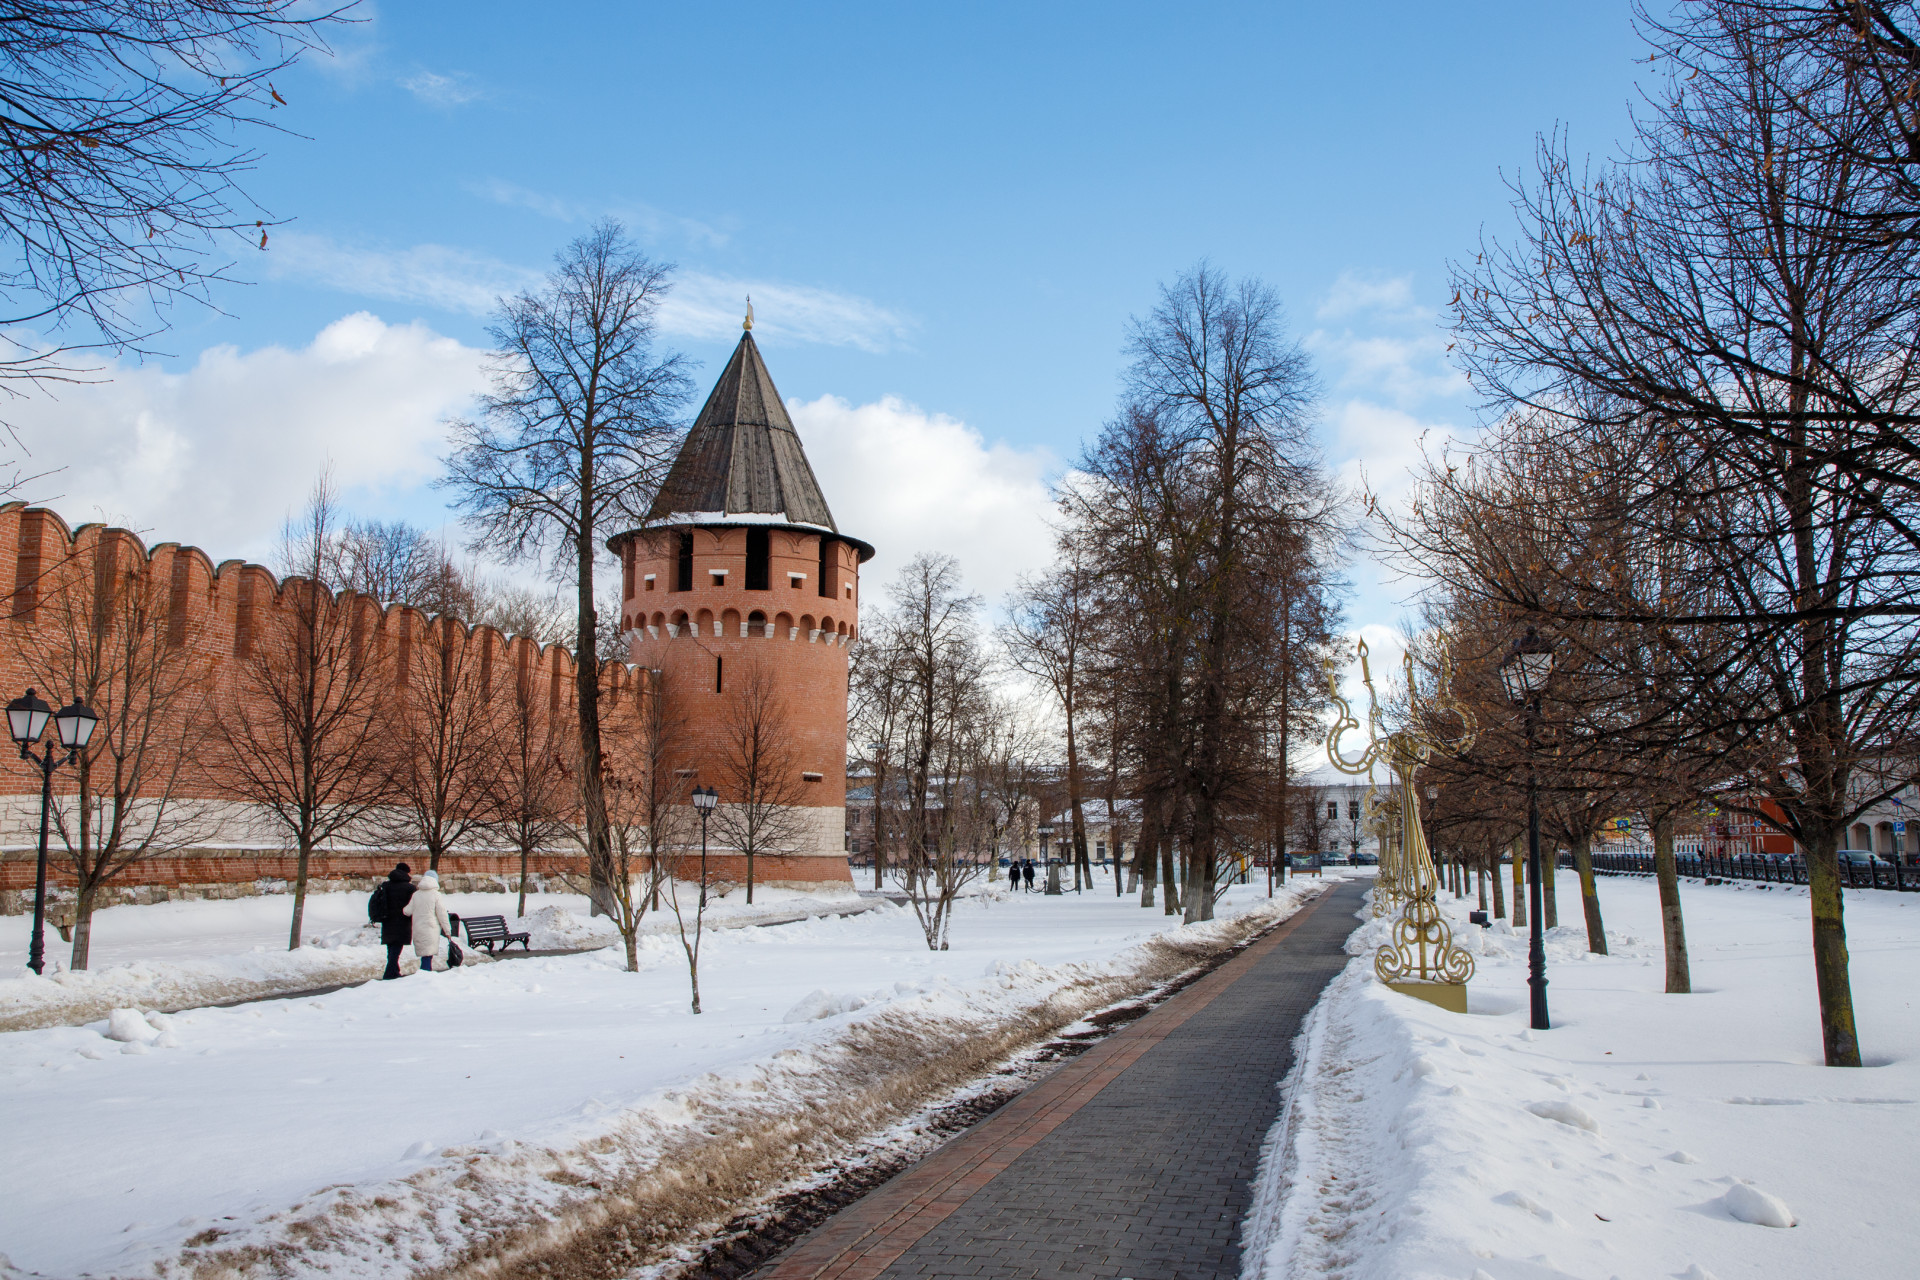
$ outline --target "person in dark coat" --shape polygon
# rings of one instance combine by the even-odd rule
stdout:
[[[1035,868],[1032,859],[1026,859],[1023,868],[1023,875],[1026,890],[1031,891],[1034,885],[1035,877]]]
[[[369,902],[369,920],[381,926],[381,942],[387,948],[388,958],[383,980],[400,978],[400,952],[412,942],[413,922],[404,912],[415,891],[408,864],[400,863],[389,874],[388,879],[376,888]]]

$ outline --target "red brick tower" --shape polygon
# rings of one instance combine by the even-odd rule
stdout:
[[[661,671],[662,686],[688,724],[689,759],[702,783],[719,786],[721,805],[731,801],[722,775],[730,699],[757,668],[776,684],[791,733],[806,831],[792,855],[756,864],[755,879],[764,883],[851,883],[843,845],[849,648],[857,636],[860,564],[874,555],[871,545],[839,533],[797,434],[751,335],[750,314],[742,337],[691,429],[644,526],[608,540],[623,565],[623,627],[630,634],[632,661]]]

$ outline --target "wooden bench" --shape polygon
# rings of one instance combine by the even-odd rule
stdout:
[[[508,931],[504,916],[492,915],[464,918],[460,922],[465,931],[470,945],[484,948],[492,955],[496,946],[508,947],[517,942],[526,950],[530,950],[529,933]]]

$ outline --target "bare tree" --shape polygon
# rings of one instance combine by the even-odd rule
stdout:
[[[56,797],[54,819],[77,885],[71,968],[84,971],[89,966],[92,917],[100,892],[150,858],[167,855],[206,837],[206,805],[183,794],[185,771],[206,730],[207,684],[193,660],[194,627],[184,615],[174,626],[167,588],[128,543],[104,534],[86,571],[68,579],[43,611],[25,655],[43,688],[63,691],[92,708],[101,719],[73,774],[73,793]]]
[[[694,936],[689,947],[676,893],[686,842],[688,798],[694,772],[683,764],[690,746],[685,710],[670,673],[655,667],[642,669],[645,678],[618,698],[609,698],[610,739],[620,745],[608,758],[612,917],[622,936],[629,972],[637,972],[637,936],[647,911],[658,906],[663,885],[667,887],[689,963],[693,1012],[700,1013],[698,978],[699,934],[703,919],[705,885],[701,884],[701,910],[694,919]]]
[[[457,618],[444,615],[426,624],[421,635],[399,638],[393,658],[398,688],[391,700],[391,806],[383,810],[381,826],[408,845],[423,848],[434,871],[449,848],[488,826],[492,804],[499,792],[493,777],[505,748],[501,720],[492,704],[491,675],[471,634]]]
[[[1612,706],[1627,718],[1601,727],[1630,738],[1645,755],[1681,759],[1688,777],[1716,771],[1734,780],[1746,814],[1791,836],[1806,850],[1822,1038],[1829,1066],[1862,1061],[1851,995],[1836,848],[1852,815],[1903,781],[1875,775],[1876,761],[1907,756],[1920,724],[1913,617],[1920,615],[1920,457],[1911,425],[1920,406],[1920,307],[1914,306],[1913,238],[1864,245],[1859,229],[1901,212],[1883,172],[1853,159],[1888,128],[1872,97],[1752,17],[1755,5],[1688,4],[1688,39],[1675,80],[1654,98],[1625,162],[1602,169],[1579,165],[1557,137],[1542,145],[1539,178],[1517,189],[1520,237],[1456,272],[1461,353],[1500,419],[1482,472],[1435,481],[1421,510],[1452,528],[1466,510],[1511,511],[1514,479],[1546,469],[1605,480],[1603,515],[1625,557],[1540,558],[1531,547],[1579,545],[1587,515],[1542,509],[1506,522],[1554,534],[1518,545],[1519,557],[1473,550],[1482,568],[1447,581],[1506,615],[1569,634],[1583,665],[1612,675],[1626,646],[1585,642],[1587,627],[1618,627],[1669,658],[1667,669]],[[1684,592],[1654,595],[1652,577],[1619,570],[1655,558],[1661,544],[1682,546],[1689,561]],[[1862,10],[1833,14],[1841,39]]]
[[[1289,788],[1289,812],[1292,816],[1291,835],[1296,847],[1314,851],[1317,859],[1327,850],[1329,833],[1338,830],[1337,819],[1329,813],[1329,806],[1337,807],[1337,802],[1328,799],[1328,788],[1305,783]]]
[[[890,830],[896,794],[900,792],[898,768],[892,753],[901,733],[906,687],[899,678],[897,653],[876,643],[870,634],[851,653],[849,679],[850,706],[849,733],[872,758],[873,794],[874,890],[883,890]]]
[[[1084,561],[1087,552],[1081,540],[1068,536],[1059,539],[1057,564],[1041,576],[1025,578],[1007,604],[1007,620],[1000,630],[1002,648],[1014,666],[1042,684],[1061,713],[1066,757],[1066,799],[1070,817],[1075,887],[1091,883],[1084,805],[1084,787],[1079,736],[1085,721],[1086,678],[1095,619],[1092,577]]]
[[[809,823],[789,707],[776,679],[763,663],[756,661],[735,682],[720,727],[716,768],[722,799],[712,815],[713,825],[726,843],[746,857],[746,901],[753,902],[755,859],[761,855],[791,852],[807,833]]]
[[[1194,745],[1181,782],[1190,810],[1188,883],[1187,919],[1211,917],[1217,842],[1228,796],[1234,791],[1249,710],[1234,688],[1246,664],[1259,658],[1269,619],[1249,616],[1247,574],[1259,557],[1263,536],[1277,519],[1303,519],[1325,503],[1325,485],[1309,427],[1316,391],[1306,355],[1285,336],[1280,304],[1271,291],[1254,280],[1234,284],[1204,265],[1164,289],[1155,310],[1131,327],[1128,384],[1132,398],[1167,428],[1193,496],[1186,509],[1195,523],[1198,557],[1192,657]]]
[[[949,556],[922,553],[905,565],[889,588],[889,606],[867,627],[862,646],[872,649],[873,678],[893,684],[889,698],[897,701],[896,740],[888,749],[897,760],[905,795],[904,885],[930,950],[947,950],[952,910],[960,891],[986,869],[966,848],[972,835],[963,824],[971,810],[971,766],[978,756],[980,724],[991,713],[977,626],[978,597],[965,592],[957,563]]]
[[[339,578],[341,585],[373,597],[383,604],[403,603],[430,615],[452,615],[471,621],[476,613],[477,596],[444,547],[421,530],[403,522],[354,522],[342,530],[339,540]]]
[[[266,219],[238,183],[260,158],[237,142],[249,130],[274,127],[271,114],[287,104],[272,82],[352,6],[316,7],[290,0],[157,0],[136,4],[89,0],[13,0],[0,27],[0,226],[11,245],[10,262],[0,277],[5,329],[17,355],[0,364],[0,378],[59,375],[58,357],[12,336],[23,326],[72,334],[67,347],[141,348],[158,327],[154,313],[183,298],[210,305],[209,285],[228,278],[228,255],[243,244],[267,248]]]
[[[492,699],[495,717],[493,767],[483,773],[488,785],[487,812],[491,827],[510,841],[520,854],[518,915],[524,918],[531,856],[536,850],[559,841],[569,833],[570,794],[574,793],[566,762],[574,756],[572,742],[565,719],[550,712],[548,691],[540,688],[527,664],[502,677],[496,672]]]
[[[227,797],[253,806],[296,848],[297,862],[289,950],[300,946],[310,859],[315,849],[355,825],[386,797],[384,752],[390,724],[381,713],[391,685],[391,670],[382,650],[373,603],[347,593],[337,595],[327,584],[340,521],[330,480],[320,479],[303,515],[283,530],[279,567],[285,575],[279,604],[250,621],[253,633],[235,664],[234,684],[216,721],[221,760],[217,776]]]
[[[681,356],[655,353],[656,312],[668,288],[669,267],[650,261],[631,246],[619,224],[606,221],[565,249],[543,288],[508,299],[490,333],[500,348],[493,365],[493,386],[476,421],[456,421],[444,485],[454,490],[476,545],[517,559],[549,556],[555,574],[572,582],[575,596],[576,689],[582,806],[595,910],[611,910],[611,856],[601,764],[600,639],[594,575],[606,535],[641,523],[679,439],[672,418],[689,393]]]
[[[469,620],[475,625],[491,625],[506,636],[525,636],[543,647],[555,644],[571,645],[575,634],[574,620],[567,609],[551,594],[519,585],[482,582],[474,588],[474,608]]]

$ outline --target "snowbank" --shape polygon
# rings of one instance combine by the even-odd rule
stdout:
[[[1336,1275],[1353,1280],[1517,1280],[1548,1276],[1843,1277],[1904,1274],[1912,1267],[1911,1185],[1920,1168],[1920,1028],[1912,1014],[1913,975],[1920,966],[1920,904],[1903,895],[1861,892],[1846,899],[1854,998],[1872,1068],[1854,1071],[1822,1066],[1804,889],[1688,884],[1682,889],[1696,995],[1665,996],[1657,896],[1652,883],[1606,878],[1600,888],[1612,955],[1589,955],[1572,876],[1562,875],[1558,900],[1577,923],[1549,935],[1551,1032],[1527,1030],[1526,939],[1500,923],[1485,933],[1464,922],[1469,901],[1448,905],[1456,935],[1481,949],[1466,1016],[1387,991],[1370,974],[1381,925],[1367,924],[1348,945],[1355,956],[1310,1019],[1288,1091],[1292,1106],[1272,1136],[1248,1232],[1248,1276],[1264,1279]]]
[[[883,1128],[1085,1014],[1165,980],[1207,952],[1293,910],[1312,884],[1267,903],[1262,886],[1236,889],[1214,923],[1188,927],[1109,894],[982,896],[960,905],[949,952],[928,952],[911,911],[886,903],[865,914],[717,933],[706,941],[701,984],[705,1014],[692,1016],[678,940],[643,938],[639,974],[624,972],[619,950],[492,964],[303,998],[175,1014],[151,1040],[122,1016],[127,1041],[112,1040],[113,1020],[0,1035],[0,1078],[8,1082],[11,1149],[28,1154],[32,1172],[0,1198],[0,1245],[19,1269],[55,1276],[186,1274],[199,1267],[273,1276],[385,1277],[402,1256],[413,1271],[456,1266],[466,1256],[528,1256],[564,1230],[568,1248],[603,1250],[642,1266],[646,1252],[698,1237],[737,1207],[835,1160],[857,1136]]]
[[[359,983],[380,977],[386,962],[376,929],[365,925],[365,893],[310,894],[306,911],[306,945],[294,952],[284,949],[292,899],[270,896],[224,901],[170,903],[108,908],[96,915],[93,966],[85,971],[65,971],[62,950],[50,947],[48,974],[37,977],[23,965],[28,925],[22,917],[0,918],[0,956],[17,964],[0,979],[0,1032],[83,1023],[106,1016],[115,1007],[135,1007],[168,1012]],[[587,899],[576,895],[531,895],[525,926],[516,923],[514,895],[451,894],[449,909],[465,916],[504,914],[535,950],[584,950],[613,945],[619,936],[609,919],[589,917]],[[707,927],[718,930],[788,922],[864,909],[873,903],[851,892],[835,895],[757,888],[751,908],[740,891],[710,899]],[[642,932],[661,935],[676,930],[670,912],[645,919]],[[401,963],[405,974],[418,972],[410,950]],[[475,963],[488,963],[487,954],[468,948]],[[17,942],[18,957],[6,955]]]

